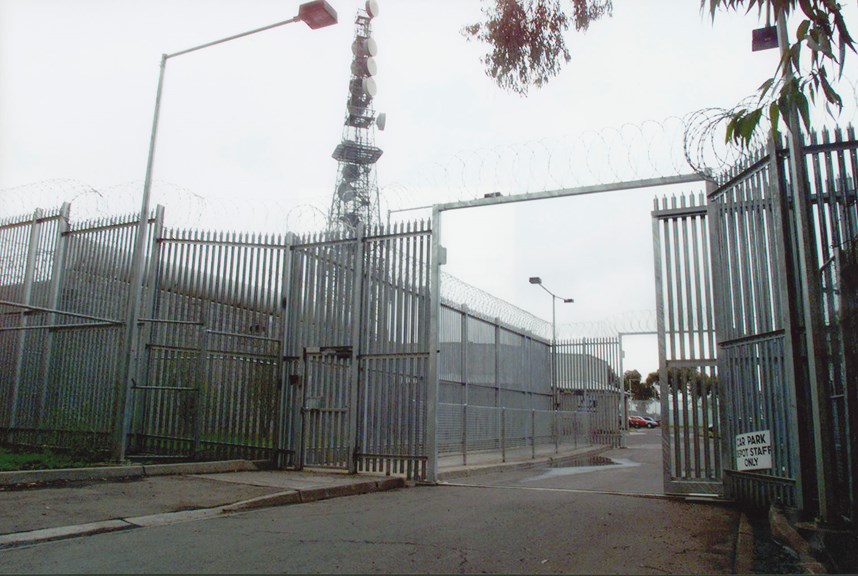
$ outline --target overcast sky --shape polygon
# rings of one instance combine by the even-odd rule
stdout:
[[[479,0],[379,0],[380,14],[371,24],[379,49],[375,109],[387,113],[387,129],[376,136],[384,153],[377,166],[383,209],[398,209],[499,191],[508,194],[688,172],[682,163],[680,118],[701,108],[730,107],[753,91],[776,68],[777,51],[751,52],[751,30],[762,25],[755,15],[720,13],[713,24],[695,0],[615,0],[614,17],[595,23],[587,33],[567,35],[573,59],[558,77],[526,98],[501,91],[483,72],[480,57],[486,48],[464,38],[461,28],[480,19]],[[74,199],[74,215],[138,211],[149,140],[160,56],[292,17],[300,1],[281,0],[0,0],[0,218]],[[334,188],[337,165],[331,155],[342,133],[357,0],[329,0],[339,14],[339,25],[315,31],[297,23],[172,59],[168,62],[156,158],[154,200],[167,206],[167,225],[280,232],[322,227]],[[447,271],[540,317],[551,320],[551,298],[526,280],[538,274],[550,289],[577,302],[558,307],[557,323],[592,322],[628,311],[655,309],[650,212],[654,195],[700,190],[691,185],[668,190],[641,190],[452,213],[445,217],[443,241],[450,255]],[[651,348],[626,364],[645,373],[656,368]]]

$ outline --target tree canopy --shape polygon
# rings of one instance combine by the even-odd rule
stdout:
[[[810,127],[809,107],[821,94],[827,104],[839,111],[842,107],[842,99],[834,86],[842,75],[848,52],[857,52],[842,13],[842,6],[834,0],[701,0],[701,7],[708,5],[713,21],[719,10],[739,10],[744,8],[747,13],[757,8],[760,15],[765,11],[767,16],[781,14],[786,17],[793,13],[800,13],[801,19],[797,27],[795,41],[783,50],[778,66],[771,78],[765,80],[757,91],[758,97],[751,107],[737,106],[731,113],[731,118],[727,125],[726,140],[747,145],[764,115],[768,117],[773,129],[777,130],[781,115],[794,112],[799,115],[806,128]],[[803,56],[810,61],[807,67],[802,66]]]
[[[565,42],[564,35],[572,21],[577,31],[586,30],[592,22],[612,12],[612,0],[565,0],[571,4],[571,15],[560,0],[487,0],[483,5],[484,21],[464,27],[463,32],[466,36],[489,44],[490,50],[482,59],[487,75],[493,78],[500,87],[525,96],[531,87],[541,87],[560,72],[564,64],[570,62],[571,56]]]
[[[657,387],[648,378],[646,382],[642,382],[642,376],[638,370],[629,370],[624,373],[623,377],[625,388],[631,392],[632,398],[634,400],[647,401],[645,400],[659,399],[659,393]]]
[[[701,10],[708,9],[713,21],[719,11],[729,10],[750,12],[755,9],[770,16],[800,14],[795,41],[788,46],[771,78],[766,79],[757,90],[757,97],[751,105],[740,104],[730,111],[725,140],[746,146],[751,143],[753,135],[763,118],[767,116],[776,131],[782,115],[796,113],[809,128],[809,107],[821,96],[830,107],[842,109],[842,100],[835,87],[837,80],[841,77],[848,52],[855,52],[856,48],[843,16],[841,5],[835,0],[700,0]],[[586,30],[590,24],[613,13],[612,0],[483,0],[483,21],[465,27],[462,32],[468,37],[488,44],[490,50],[482,59],[487,74],[502,88],[525,96],[532,87],[539,88],[556,76],[571,59],[564,37],[572,21],[577,32]]]
[[[686,390],[684,391],[692,392],[699,396],[707,396],[711,394],[713,386],[717,384],[718,380],[717,376],[711,376],[692,368],[680,368],[672,367],[667,369],[668,383],[667,388],[672,392]],[[660,375],[658,371],[649,373],[645,382],[648,385],[654,386],[660,384]]]

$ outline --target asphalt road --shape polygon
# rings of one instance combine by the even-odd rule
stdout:
[[[631,449],[611,452],[626,455],[619,464],[581,468],[578,472],[543,468],[464,478],[473,485],[424,486],[262,510],[172,525],[111,533],[0,551],[0,573],[460,573],[719,574],[731,573],[738,511],[725,507],[647,496],[659,480],[644,474],[652,464],[650,449],[660,463],[660,451],[641,446],[659,443],[659,430],[634,435]],[[635,491],[615,489],[636,487],[639,495],[622,495]]]
[[[593,465],[558,468],[544,468],[506,471],[501,473],[482,474],[448,481],[454,484],[576,490],[588,490],[606,493],[650,495],[663,495],[661,429],[631,430],[628,439],[628,448],[611,450],[597,457]],[[611,464],[604,464],[605,459]]]

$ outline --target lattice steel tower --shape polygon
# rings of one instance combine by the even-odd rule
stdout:
[[[342,140],[333,153],[333,158],[338,161],[337,179],[328,216],[328,230],[352,230],[360,224],[371,225],[381,222],[375,165],[383,151],[375,146],[375,127],[383,131],[386,119],[383,113],[377,115],[372,106],[372,99],[376,92],[375,75],[377,67],[374,57],[377,52],[377,46],[371,35],[371,20],[378,15],[377,1],[368,0],[364,9],[358,9],[355,24],[355,38],[352,46],[353,58]]]

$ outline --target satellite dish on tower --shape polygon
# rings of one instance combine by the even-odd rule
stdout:
[[[343,177],[350,180],[353,180],[359,177],[360,173],[360,170],[358,166],[354,164],[346,164],[343,169]]]
[[[370,57],[365,58],[367,59],[357,60],[352,64],[352,73],[358,76],[374,76],[377,72],[377,64],[374,58]]]
[[[366,10],[371,19],[379,15],[379,11],[378,2],[375,0],[366,0]]]
[[[352,47],[353,53],[360,56],[367,57],[376,56],[378,51],[377,44],[373,38],[359,38],[354,41]]]
[[[376,119],[376,126],[377,126],[379,130],[383,131],[385,129],[386,123],[386,113],[379,113]]]
[[[350,183],[344,182],[338,187],[338,195],[343,202],[350,202],[354,200],[357,195],[357,193]]]

